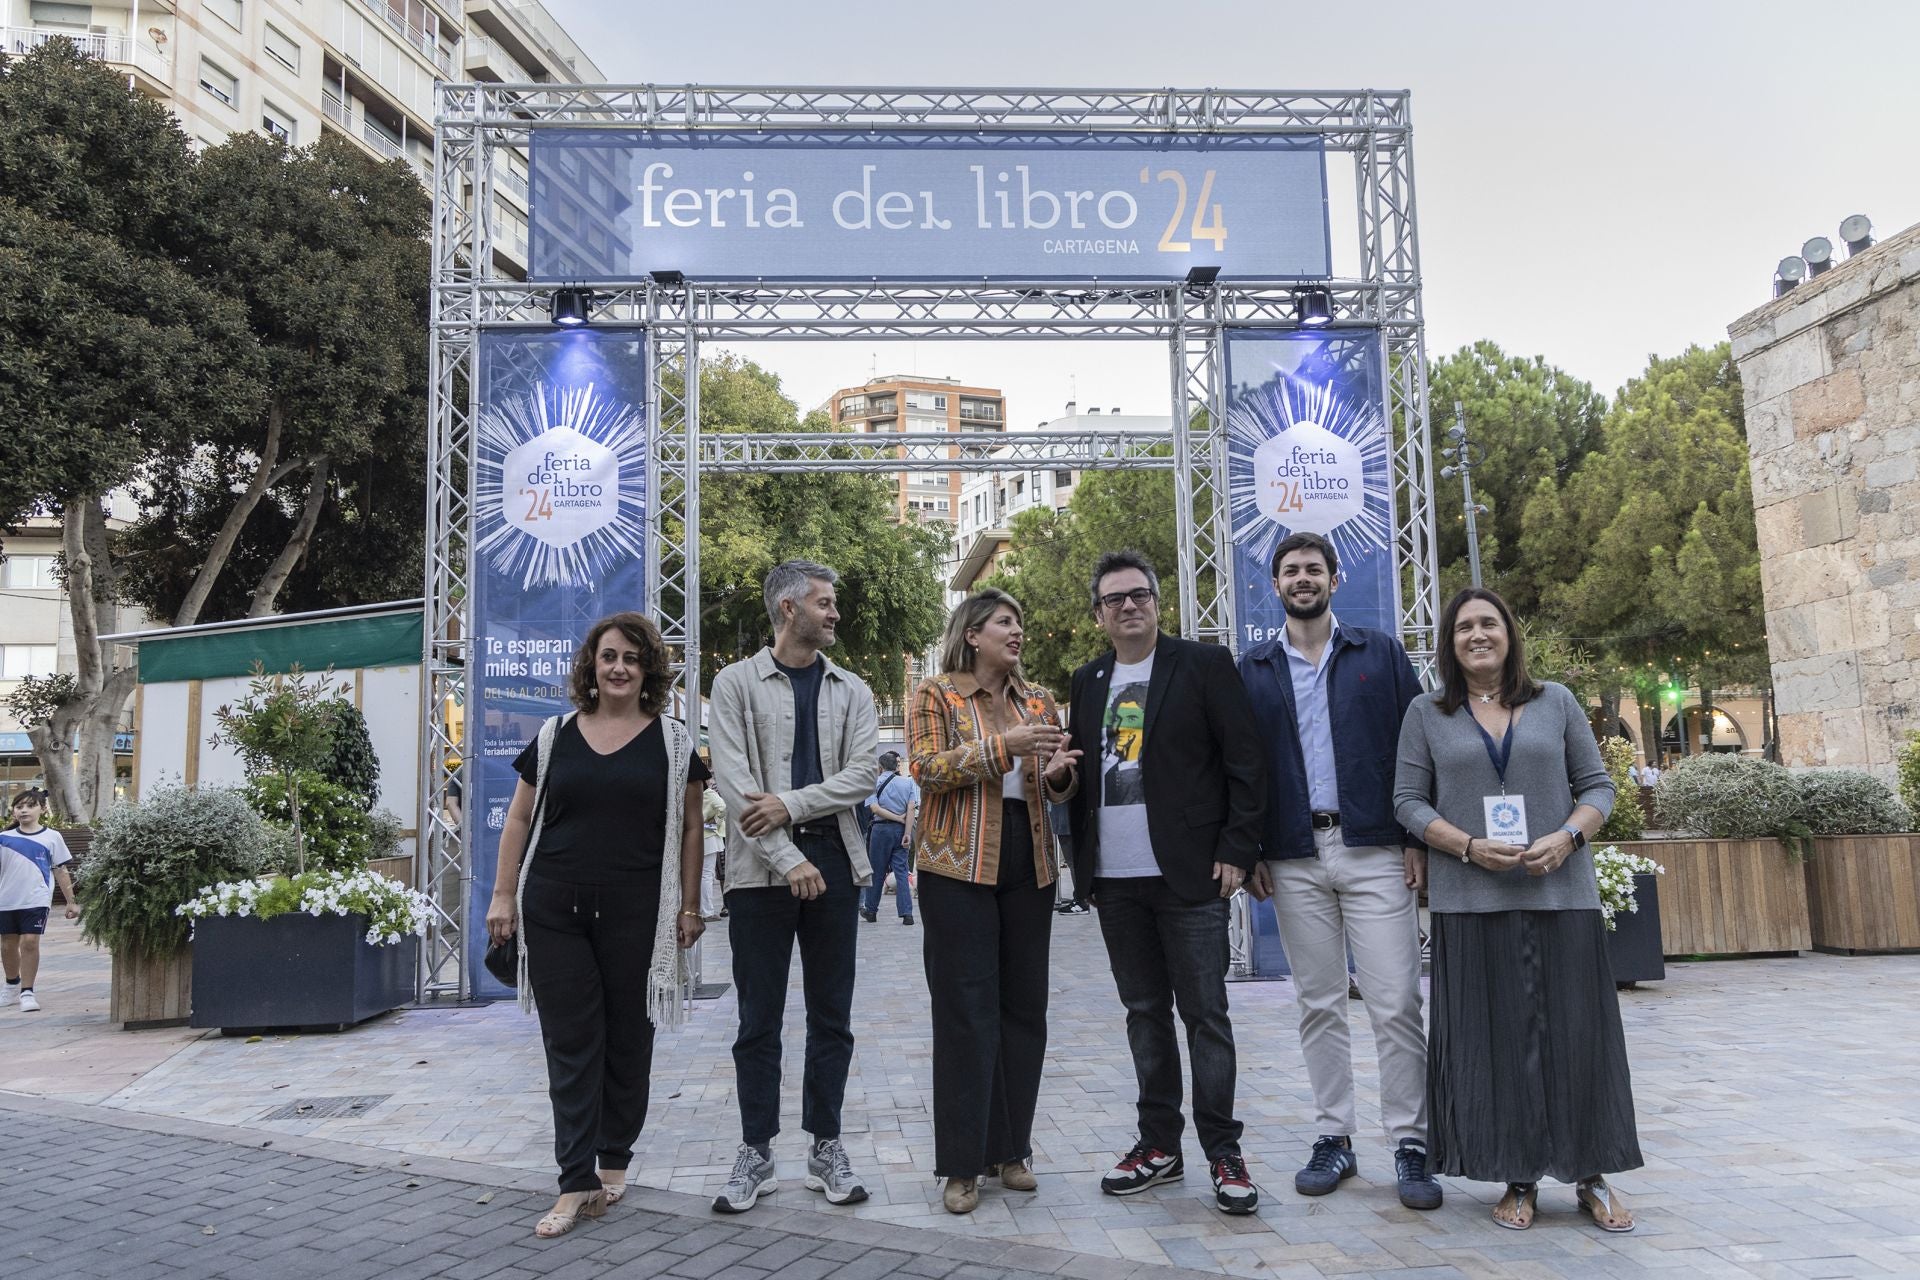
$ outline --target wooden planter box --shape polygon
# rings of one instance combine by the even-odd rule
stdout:
[[[268,919],[211,916],[195,921],[192,1026],[237,1034],[283,1028],[340,1030],[413,1001],[419,938],[410,936],[391,946],[374,946],[365,941],[366,919],[360,914],[315,916],[291,911]]]
[[[412,855],[391,858],[373,859],[368,862],[368,869],[376,874],[395,881],[409,888],[414,888],[415,863]]]
[[[1776,838],[1752,840],[1679,839],[1617,843],[1622,851],[1646,855],[1667,869],[1658,893],[1663,955],[1670,958],[1697,955],[1794,953],[1813,947],[1805,870]]]
[[[1814,855],[1803,867],[1812,920],[1812,945],[1817,950],[1844,953],[1906,952],[1920,950],[1920,834],[1902,834],[1816,838]]]
[[[190,1017],[193,969],[191,949],[184,949],[172,957],[156,958],[147,955],[114,953],[112,957],[110,989],[110,1019],[128,1031],[185,1025]]]

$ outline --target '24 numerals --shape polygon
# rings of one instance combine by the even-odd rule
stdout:
[[[1209,203],[1217,171],[1208,168],[1204,173],[1187,233],[1194,240],[1210,240],[1217,252],[1223,250],[1227,234],[1220,203]],[[1139,179],[1144,185],[1154,181],[1174,183],[1177,193],[1176,207],[1157,245],[1159,250],[1165,252],[1191,252],[1191,240],[1177,238],[1188,202],[1188,186],[1186,178],[1181,172],[1171,169],[1162,170],[1150,177],[1150,167],[1142,166]],[[1203,222],[1210,205],[1211,221]]]

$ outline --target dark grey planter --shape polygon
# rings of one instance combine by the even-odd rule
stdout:
[[[1613,976],[1618,985],[1664,980],[1664,963],[1660,922],[1657,874],[1635,875],[1637,912],[1622,912],[1615,915],[1615,929],[1607,934],[1607,948]]]
[[[394,945],[374,946],[365,941],[367,922],[362,914],[316,916],[289,912],[269,919],[212,916],[196,921],[194,930],[191,1026],[238,1034],[275,1029],[340,1030],[413,1001],[419,940],[411,935]]]

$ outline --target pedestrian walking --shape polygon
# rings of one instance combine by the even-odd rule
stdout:
[[[932,1022],[935,1175],[944,1178],[943,1205],[955,1215],[977,1207],[981,1176],[993,1173],[1008,1190],[1034,1191],[1031,1134],[1046,1046],[1049,961],[1054,872],[1048,801],[1066,801],[1077,791],[1077,753],[1068,742],[1051,693],[1021,675],[1022,609],[1010,595],[990,588],[967,599],[949,617],[941,649],[939,674],[918,686],[910,703],[907,726],[912,770],[924,793],[923,810],[914,847],[926,927],[923,950]]]
[[[43,824],[49,810],[49,793],[37,787],[18,792],[11,806],[13,822],[0,833],[0,965],[4,970],[5,986],[0,988],[0,1008],[17,1003],[22,1013],[41,1011],[36,985],[41,958],[41,943],[51,911],[53,887],[57,881],[66,904],[65,918],[77,919],[80,913],[68,865],[73,859],[61,833]]]
[[[1258,858],[1267,774],[1256,727],[1232,655],[1223,647],[1187,641],[1160,633],[1158,580],[1150,563],[1133,550],[1102,555],[1091,581],[1093,611],[1113,649],[1077,670],[1072,677],[1070,739],[1087,761],[1088,779],[1072,805],[1075,886],[1088,886],[1111,961],[1139,1086],[1137,1140],[1100,1184],[1107,1194],[1129,1195],[1183,1176],[1180,1057],[1174,1031],[1175,1008],[1185,1026],[1193,1081],[1193,1117],[1221,1211],[1254,1213],[1259,1198],[1241,1153],[1242,1124],[1234,1115],[1236,1057],[1227,994],[1229,900]]]
[[[874,790],[866,803],[874,818],[868,832],[868,855],[873,877],[862,893],[861,916],[869,923],[877,922],[879,904],[888,875],[894,879],[897,915],[903,925],[914,925],[910,848],[910,834],[919,802],[918,791],[912,779],[899,774],[900,753],[888,750],[880,755]]]
[[[724,851],[726,830],[726,810],[724,800],[709,777],[703,788],[701,799],[703,859],[700,893],[700,910],[703,921],[711,922],[726,917],[717,876],[719,862]]]
[[[778,1186],[771,1144],[778,1132],[783,1021],[791,959],[798,942],[807,1014],[801,1122],[811,1136],[805,1183],[835,1205],[862,1202],[869,1195],[841,1143],[841,1113],[854,1039],[851,1029],[859,889],[872,875],[854,809],[873,791],[879,722],[868,685],[827,658],[838,624],[834,569],[794,559],[772,569],[762,591],[773,627],[774,643],[717,674],[711,692],[710,737],[716,780],[728,808],[725,893],[740,1023],[733,1049],[743,1138],[727,1182],[712,1204],[716,1212],[743,1213]]]
[[[623,1198],[634,1146],[647,1120],[655,1027],[681,1018],[681,950],[693,946],[704,926],[696,909],[701,863],[700,787],[707,775],[684,724],[662,713],[673,679],[665,646],[655,626],[639,613],[623,612],[596,621],[576,651],[568,687],[576,711],[549,720],[513,763],[519,776],[501,839],[486,930],[496,944],[518,935],[520,1007],[537,1008],[548,1071],[561,1195],[534,1231],[541,1238],[562,1236]]]
[[[1605,1231],[1631,1231],[1634,1218],[1603,1175],[1640,1166],[1630,1075],[1589,842],[1609,814],[1616,796],[1583,707],[1563,685],[1531,680],[1514,615],[1496,592],[1471,586],[1455,596],[1442,613],[1437,663],[1441,689],[1414,701],[1399,735],[1396,816],[1434,851],[1429,868],[1432,921],[1432,1016],[1427,1077],[1433,1166],[1439,1173],[1508,1184],[1492,1216],[1504,1228],[1525,1229],[1533,1222],[1541,1177],[1575,1182],[1578,1205]]]
[[[1273,584],[1287,615],[1281,635],[1252,647],[1239,664],[1264,747],[1271,789],[1253,894],[1271,900],[1296,990],[1302,1048],[1314,1094],[1318,1134],[1309,1160],[1295,1175],[1296,1192],[1324,1196],[1357,1171],[1355,1094],[1348,1016],[1349,954],[1365,1001],[1379,1055],[1382,1120],[1394,1147],[1397,1192],[1405,1207],[1424,1210],[1440,1207],[1443,1189],[1427,1170],[1426,1043],[1422,1011],[1417,896],[1426,875],[1426,850],[1408,839],[1395,817],[1391,759],[1406,709],[1422,691],[1403,646],[1389,634],[1341,622],[1330,607],[1339,583],[1339,559],[1330,541],[1301,531],[1282,539],[1272,557]]]

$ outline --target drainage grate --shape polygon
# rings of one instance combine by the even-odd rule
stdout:
[[[363,1114],[390,1098],[391,1094],[378,1095],[321,1097],[298,1099],[269,1111],[259,1118],[267,1120],[324,1119],[350,1117]]]

